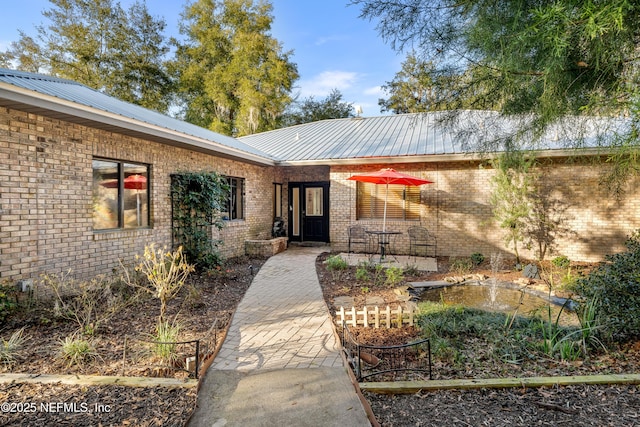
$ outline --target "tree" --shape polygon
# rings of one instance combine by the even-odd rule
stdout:
[[[240,136],[277,128],[278,119],[291,101],[290,92],[298,77],[297,66],[289,60],[290,52],[283,52],[280,43],[270,35],[271,24],[273,20],[271,3],[264,1],[254,4],[253,0],[199,0],[185,7],[179,32],[187,37],[184,42],[173,41],[178,51],[171,67],[178,82],[184,120],[227,135]]]
[[[488,103],[486,99],[481,99],[477,96],[478,88],[482,86],[477,83],[473,86],[469,85],[474,68],[466,70],[462,73],[454,67],[439,67],[433,62],[422,59],[414,51],[407,56],[400,70],[392,80],[381,87],[390,97],[386,99],[379,99],[378,103],[381,107],[381,112],[389,111],[396,114],[415,113],[463,108],[497,109],[495,102]]]
[[[401,70],[397,73],[392,81],[386,83],[382,88],[389,95],[389,99],[379,99],[378,102],[381,108],[381,112],[392,112],[396,114],[425,112],[433,109],[435,104],[434,79],[433,73],[435,70],[433,63],[420,60],[414,53],[410,53],[402,64]]]
[[[289,126],[313,122],[321,120],[354,117],[354,108],[352,103],[342,101],[342,93],[337,89],[333,89],[327,97],[317,102],[312,95],[299,103],[293,103],[290,107],[289,111],[285,113],[282,119],[282,126]]]
[[[165,20],[153,18],[149,13],[144,2],[135,2],[126,13],[118,2],[114,4],[112,0],[50,0],[52,7],[42,13],[49,20],[49,24],[36,27],[38,35],[34,38],[21,31],[19,40],[11,44],[8,50],[0,55],[2,65],[32,72],[39,72],[70,79],[102,91],[111,96],[164,112],[168,110],[172,91],[170,78],[164,66],[164,57],[169,51],[169,47],[162,33],[166,25]]]
[[[473,105],[495,105],[503,113],[509,115],[527,115],[532,119],[522,123],[529,129],[519,129],[516,135],[539,138],[550,125],[564,125],[566,117],[631,115],[631,125],[626,131],[618,131],[615,138],[611,138],[612,129],[602,129],[602,135],[609,135],[600,142],[607,148],[614,147],[621,157],[614,156],[617,172],[613,175],[617,180],[640,170],[640,163],[637,159],[637,126],[640,103],[638,94],[640,33],[637,23],[640,17],[640,2],[626,0],[533,2],[525,0],[399,0],[391,2],[380,0],[351,0],[352,4],[361,6],[361,17],[378,20],[378,31],[396,49],[415,48],[423,58],[468,76],[464,99],[473,99]],[[487,151],[497,151],[507,139],[482,148]],[[584,143],[572,128],[575,147]],[[455,91],[449,94],[453,97],[460,97]],[[450,105],[457,105],[452,97]]]
[[[520,262],[518,246],[525,238],[525,233],[531,213],[530,195],[533,191],[533,178],[530,172],[535,162],[535,157],[527,157],[520,153],[509,153],[501,156],[492,163],[497,173],[492,177],[493,189],[490,200],[494,217],[505,231],[505,241],[507,245],[512,244],[516,258],[516,263]]]

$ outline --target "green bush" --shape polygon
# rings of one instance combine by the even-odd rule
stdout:
[[[17,359],[17,354],[21,349],[23,345],[25,340],[23,336],[24,328],[15,331],[8,340],[0,339],[0,361],[7,365],[12,365]]]
[[[156,333],[153,339],[154,342],[152,351],[154,355],[158,357],[163,364],[173,365],[178,359],[177,344],[181,328],[180,323],[175,319],[171,324],[166,320],[158,323],[156,329]]]
[[[4,320],[16,307],[15,298],[15,287],[13,283],[4,281],[0,283],[0,320]]]
[[[456,258],[451,260],[451,265],[450,263],[449,271],[459,275],[465,275],[471,273],[473,270],[474,264],[471,258]]]
[[[348,268],[348,263],[339,255],[334,255],[327,258],[325,262],[327,270],[331,272],[334,280],[339,280],[342,275],[343,271]]]
[[[60,341],[60,357],[67,362],[68,367],[75,365],[81,366],[88,361],[96,358],[97,354],[91,340],[81,338],[74,334],[73,334]]]
[[[551,262],[553,266],[560,268],[568,268],[570,265],[570,261],[568,257],[564,256],[558,256],[554,258],[553,258]]]
[[[471,255],[471,260],[475,266],[479,266],[485,259],[484,255],[482,253],[476,252]]]
[[[404,273],[402,267],[390,267],[386,269],[385,274],[386,277],[385,284],[389,286],[396,286],[404,280]]]
[[[371,276],[368,270],[368,268],[366,264],[362,264],[357,267],[356,272],[356,278],[358,281],[365,282],[371,280]]]
[[[626,242],[627,251],[606,257],[608,262],[601,265],[585,277],[578,278],[570,288],[583,298],[582,305],[596,302],[595,315],[599,318],[604,336],[619,342],[625,342],[633,339],[640,338],[640,234],[637,230]]]

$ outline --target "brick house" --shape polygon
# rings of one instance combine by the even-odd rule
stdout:
[[[220,234],[223,256],[242,255],[246,241],[270,239],[274,217],[283,217],[290,242],[321,241],[340,251],[346,249],[346,226],[357,222],[374,229],[382,225],[376,206],[381,200],[377,190],[346,179],[352,175],[388,166],[435,182],[416,189],[393,188],[388,226],[404,233],[411,224],[423,224],[438,237],[438,255],[464,256],[473,253],[510,252],[503,243],[502,232],[492,221],[488,203],[492,171],[483,161],[467,154],[456,141],[456,133],[446,131],[430,116],[409,115],[329,120],[235,139],[118,100],[72,81],[0,68],[0,279],[36,279],[40,274],[71,271],[76,278],[111,272],[120,259],[131,260],[149,243],[171,245],[170,175],[182,171],[214,171],[228,178],[231,187],[226,224]],[[544,174],[552,185],[553,194],[566,205],[567,226],[574,232],[560,241],[560,252],[573,260],[597,260],[622,248],[626,235],[640,227],[638,187],[635,182],[622,200],[614,200],[598,185],[599,169],[586,158],[568,163],[561,150],[545,151]],[[400,252],[408,249],[406,232],[397,241]]]

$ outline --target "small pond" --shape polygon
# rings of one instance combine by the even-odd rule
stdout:
[[[512,314],[517,310],[517,315],[528,316],[537,315],[543,319],[547,320],[549,303],[547,299],[534,295],[533,293],[496,285],[455,285],[436,289],[430,289],[423,292],[420,296],[421,301],[443,302],[446,304],[457,305],[489,311]],[[577,318],[574,312],[565,307],[562,311],[560,323],[566,325],[577,325]],[[561,303],[551,303],[552,321],[555,320],[562,307]]]

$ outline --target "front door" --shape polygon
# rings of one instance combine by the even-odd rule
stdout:
[[[325,182],[314,182],[310,183],[289,183],[289,236],[292,241],[309,242],[329,242],[329,183]]]

